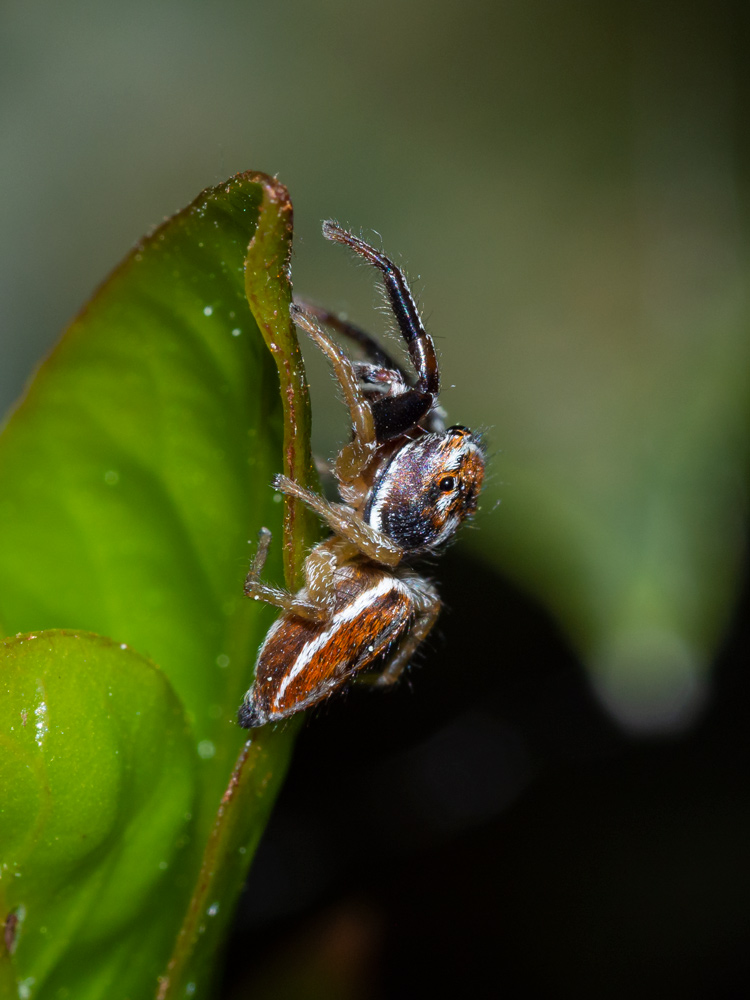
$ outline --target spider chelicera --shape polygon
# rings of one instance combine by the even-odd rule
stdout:
[[[237,713],[240,725],[248,729],[287,717],[322,701],[342,685],[366,671],[379,672],[375,684],[383,686],[395,683],[437,619],[442,604],[432,583],[412,569],[411,559],[438,551],[455,533],[461,522],[475,512],[486,466],[481,440],[461,425],[445,428],[438,403],[439,369],[433,341],[425,330],[402,270],[381,252],[330,221],[323,224],[323,236],[348,247],[380,271],[391,310],[406,344],[417,377],[413,382],[402,367],[363,330],[325,310],[309,305],[292,305],[292,318],[328,356],[352,418],[352,440],[341,449],[333,468],[342,503],[332,503],[283,476],[275,477],[274,488],[306,504],[332,529],[332,535],[314,547],[304,563],[305,585],[293,594],[260,581],[271,537],[267,528],[261,529],[257,553],[243,590],[248,597],[276,606],[283,612],[267,634],[258,654],[254,681]],[[358,343],[368,361],[352,361],[322,329],[324,325]]]

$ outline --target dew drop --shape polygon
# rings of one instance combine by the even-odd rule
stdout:
[[[37,746],[41,748],[45,737],[48,731],[48,727],[46,719],[47,709],[46,703],[43,700],[37,707],[34,712],[36,718],[35,729],[35,740]]]
[[[29,1000],[32,994],[32,988],[35,982],[35,977],[30,977],[18,982],[18,995],[21,1000]]]

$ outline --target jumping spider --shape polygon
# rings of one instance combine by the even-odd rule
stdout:
[[[272,534],[263,527],[252,568],[243,586],[246,596],[278,607],[283,612],[268,633],[258,655],[254,681],[237,713],[240,725],[249,729],[293,714],[318,703],[359,673],[378,666],[377,686],[394,684],[438,618],[441,602],[433,585],[408,565],[412,558],[435,552],[453,536],[461,522],[475,512],[486,465],[481,441],[463,426],[445,428],[438,402],[439,370],[433,341],[424,328],[402,271],[382,253],[330,221],[323,224],[323,236],[348,247],[380,271],[390,306],[407,346],[416,374],[415,382],[366,332],[318,307],[292,305],[292,318],[328,356],[350,412],[354,436],[338,455],[333,469],[342,503],[332,503],[283,476],[275,477],[274,488],[306,504],[328,524],[334,534],[314,547],[305,561],[305,586],[294,595],[260,581]],[[321,323],[359,343],[368,362],[351,361],[321,328]]]

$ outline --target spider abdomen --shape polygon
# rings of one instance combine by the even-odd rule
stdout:
[[[409,584],[395,575],[368,567],[348,564],[337,569],[337,601],[332,615],[327,622],[314,622],[292,614],[283,615],[270,630],[259,652],[253,683],[238,714],[242,725],[249,728],[296,713],[321,701],[350,678],[364,670],[393,647],[410,629],[418,601]]]

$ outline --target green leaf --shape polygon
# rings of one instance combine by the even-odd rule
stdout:
[[[267,575],[278,578],[282,552],[281,505],[269,486],[273,473],[281,470],[304,482],[310,482],[309,417],[295,336],[288,314],[291,207],[284,187],[262,174],[242,174],[211,190],[139,243],[75,321],[39,372],[0,438],[0,621],[7,633],[58,629],[93,631],[127,645],[159,665],[184,709],[192,734],[197,786],[189,856],[194,866],[164,923],[182,928],[176,942],[162,943],[162,991],[177,981],[198,940],[202,945],[189,973],[206,983],[220,932],[203,935],[195,913],[209,887],[201,874],[210,855],[211,872],[220,873],[220,896],[211,899],[212,928],[224,928],[287,763],[295,727],[256,736],[251,752],[234,717],[250,680],[256,651],[273,613],[244,599],[241,586],[258,529],[265,524],[275,533]],[[290,511],[286,564],[291,573],[301,563],[309,522]],[[125,954],[122,941],[88,963],[91,982],[106,981]],[[277,371],[252,315],[258,316],[285,378],[282,410]],[[139,933],[136,922],[126,947],[133,950],[149,937],[146,923]],[[237,759],[231,788],[243,788],[243,798],[230,794],[219,808]],[[157,988],[152,976],[133,995],[152,995]],[[121,879],[122,907],[129,908],[128,878]],[[66,962],[64,941],[57,949],[58,963]],[[33,972],[35,997],[43,977]],[[90,756],[93,748],[85,741],[79,753]],[[233,830],[231,850],[223,833]],[[134,858],[130,878],[139,881]]]
[[[0,619],[9,633],[59,627],[87,629],[128,643],[163,667],[188,711],[198,740],[221,746],[220,737],[249,680],[248,650],[259,633],[256,610],[242,599],[242,580],[249,552],[247,543],[262,523],[279,524],[280,508],[272,507],[271,475],[279,469],[281,417],[276,376],[244,297],[245,251],[257,223],[261,186],[243,177],[211,191],[136,246],[70,328],[38,374],[0,441]],[[224,773],[233,750],[207,761],[206,770]]]
[[[231,776],[206,847],[199,876],[172,955],[159,987],[158,1000],[207,992],[212,958],[231,915],[232,905],[219,907],[217,900],[235,902],[271,803],[265,783],[273,778],[274,758],[289,750],[289,739],[299,723],[294,721],[285,730],[283,742],[280,734],[263,728],[243,747]],[[245,265],[245,290],[254,315],[277,366],[284,414],[284,468],[288,475],[306,486],[314,486],[316,481],[309,448],[310,416],[304,370],[294,327],[288,320],[291,301],[290,264],[292,209],[285,187],[267,178],[263,192],[263,203],[255,235],[249,247]],[[294,502],[286,503],[284,535],[285,575],[289,587],[299,583],[302,565],[309,541],[320,533],[320,526],[304,507]]]
[[[34,996],[42,985],[46,996],[91,997],[141,995],[142,983],[154,980],[179,923],[180,905],[197,858],[193,835],[199,760],[183,709],[162,672],[132,650],[88,633],[48,631],[2,642],[2,698],[0,705],[0,785],[4,790],[0,814],[0,843],[3,847],[0,907],[4,918],[11,913],[15,926],[10,936],[19,995]],[[107,954],[107,962],[91,961],[96,954]]]

